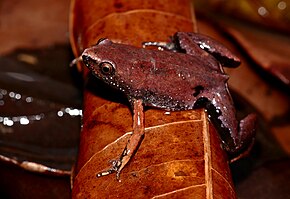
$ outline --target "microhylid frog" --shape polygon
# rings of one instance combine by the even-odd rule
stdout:
[[[188,110],[203,107],[207,111],[209,120],[214,124],[220,135],[225,150],[231,153],[235,153],[251,142],[254,136],[254,132],[256,116],[252,113],[239,122],[236,120],[235,109],[227,85],[228,75],[223,72],[222,66],[231,67],[237,67],[241,61],[224,46],[216,41],[207,36],[195,33],[189,33],[179,32],[174,35],[169,43],[155,42],[148,42],[144,43],[145,48],[138,48],[133,46],[111,42],[109,39],[102,39],[95,45],[85,50],[82,54],[82,60],[95,76],[115,88],[121,90],[125,94],[132,105],[133,111],[133,133],[119,159],[114,161],[112,166],[109,170],[97,174],[98,178],[116,171],[118,179],[120,172],[130,159],[136,150],[144,134],[144,119],[143,106],[160,108],[169,111],[173,111]],[[163,50],[147,49],[146,46],[156,46]]]

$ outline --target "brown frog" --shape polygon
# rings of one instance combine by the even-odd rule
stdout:
[[[207,36],[195,33],[189,33],[179,32],[174,35],[170,43],[152,42],[144,43],[144,46],[156,46],[161,48],[161,51],[145,48],[139,48],[123,44],[114,43],[108,39],[102,39],[95,45],[85,50],[82,54],[82,60],[95,76],[115,88],[123,91],[132,105],[133,111],[133,133],[119,159],[114,161],[112,167],[108,170],[97,174],[97,178],[117,171],[117,179],[121,170],[127,163],[136,150],[144,134],[144,119],[143,106],[154,107],[172,111],[188,110],[203,107],[208,112],[208,117],[218,130],[225,150],[231,153],[235,153],[239,151],[253,139],[254,133],[256,116],[252,113],[239,122],[238,122],[235,115],[235,109],[228,89],[227,82],[229,76],[224,73],[222,66],[236,67],[240,64],[240,60],[221,44]]]

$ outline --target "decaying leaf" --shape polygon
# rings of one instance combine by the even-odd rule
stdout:
[[[262,26],[288,33],[290,32],[290,28],[289,1],[273,0],[264,0],[260,1],[244,0],[231,1],[215,0],[198,0],[194,2],[198,10],[203,12],[216,13],[229,16],[228,18],[236,18],[244,20],[248,22],[254,23],[259,26]]]
[[[239,43],[247,52],[250,57],[261,67],[273,75],[290,88],[290,60],[289,56],[290,50],[290,37],[286,35],[273,32],[270,30],[263,29],[241,23],[236,22],[228,20],[227,21],[223,20],[223,26]]]
[[[11,0],[3,0],[0,4],[1,19],[0,20],[0,35],[1,33],[0,41],[1,45],[0,52],[2,54],[7,54],[18,48],[28,48],[34,49],[47,47],[55,43],[67,43],[67,26],[66,26],[68,19],[67,9],[70,2],[69,0],[65,0],[60,3],[56,0],[47,0],[41,1],[29,0],[25,1]]]
[[[225,153],[220,146],[220,141],[214,129],[209,123],[203,110],[172,112],[150,109],[145,111],[145,136],[137,152],[122,171],[120,181],[116,180],[116,176],[112,175],[96,178],[97,173],[110,167],[110,160],[116,159],[121,154],[132,131],[132,114],[124,96],[95,79],[85,69],[83,78],[87,81],[84,93],[84,116],[78,160],[73,178],[73,188],[72,192],[73,198],[170,198],[236,198]],[[77,0],[72,2],[70,26],[72,45],[75,55],[79,56],[83,49],[94,44],[101,38],[106,37],[116,42],[126,43],[141,47],[142,41],[167,41],[169,36],[173,35],[176,31],[195,31],[196,22],[192,10],[191,1],[154,1],[150,0],[144,1],[97,1],[88,2]]]

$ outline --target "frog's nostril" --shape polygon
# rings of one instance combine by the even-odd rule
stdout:
[[[88,63],[90,59],[91,58],[87,55],[84,55],[83,53],[82,58],[82,59],[85,64],[89,64]]]

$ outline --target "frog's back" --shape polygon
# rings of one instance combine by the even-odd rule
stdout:
[[[186,54],[173,52],[163,51],[154,51],[152,50],[145,53],[141,53],[142,59],[140,56],[133,61],[137,71],[142,71],[142,73],[139,73],[139,77],[144,75],[149,82],[145,83],[148,85],[155,82],[153,85],[161,86],[162,85],[168,89],[177,87],[181,89],[188,87],[195,87],[201,85],[205,87],[216,87],[226,82],[229,76],[225,74],[221,70],[218,62],[208,62],[207,60],[197,56],[193,56]]]
[[[186,109],[191,109],[198,98],[205,96],[212,92],[219,87],[224,87],[227,80],[229,77],[220,70],[215,70],[215,68],[219,68],[218,65],[213,66],[210,64],[218,64],[218,62],[211,63],[201,59],[202,58],[181,53],[162,51],[148,50],[144,49],[142,50],[138,49],[130,59],[128,65],[132,66],[129,79],[127,81],[131,89],[129,94],[135,98],[142,97],[146,105],[173,110]]]
[[[100,44],[88,49],[83,53],[83,57],[95,75],[110,85],[123,91],[129,98],[142,99],[145,105],[172,110],[178,110],[191,109],[199,98],[211,96],[217,90],[224,89],[228,78],[219,68],[219,63],[211,57],[207,59],[203,56],[196,56],[180,53],[165,51],[149,50],[126,45],[113,43],[107,40]],[[111,68],[109,71],[100,71],[101,63],[107,63],[105,66],[109,64]]]

